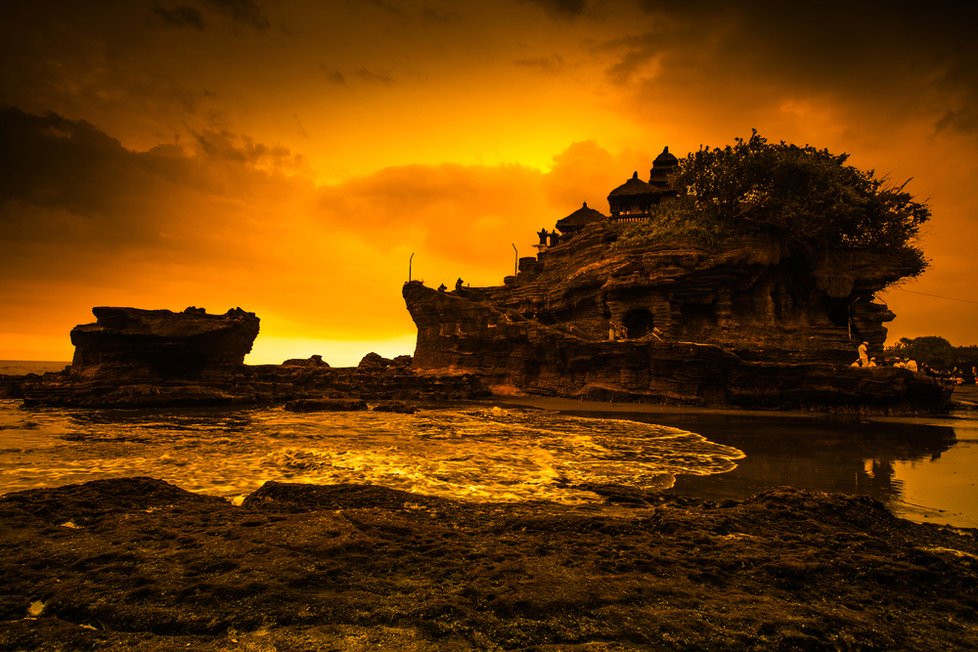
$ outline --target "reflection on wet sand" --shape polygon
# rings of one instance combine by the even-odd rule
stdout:
[[[680,476],[669,492],[718,499],[742,499],[776,486],[868,495],[880,500],[902,516],[916,520],[947,523],[961,527],[978,527],[978,504],[960,505],[951,500],[952,493],[961,491],[960,482],[942,491],[943,462],[946,455],[972,458],[971,477],[978,475],[978,447],[973,439],[960,439],[955,431],[976,426],[974,421],[949,419],[924,421],[871,420],[862,422],[804,415],[785,416],[673,410],[662,412],[651,410],[633,413],[623,410],[613,412],[616,417],[659,423],[698,432],[712,441],[742,450],[746,455],[733,470],[720,476]],[[909,494],[904,482],[910,467],[914,468],[917,483],[927,486]]]

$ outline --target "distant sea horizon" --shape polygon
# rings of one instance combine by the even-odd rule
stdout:
[[[22,375],[30,373],[35,373],[39,374],[47,372],[54,372],[63,370],[66,366],[70,365],[71,361],[48,361],[26,360],[0,360],[0,375]]]

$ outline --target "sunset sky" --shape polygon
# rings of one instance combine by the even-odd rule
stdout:
[[[929,202],[934,212],[921,243],[933,265],[922,277],[882,296],[896,314],[889,338],[943,335],[956,345],[978,344],[978,12],[970,1],[880,2],[497,0],[490,2],[362,0],[103,0],[95,2],[3,2],[0,16],[0,359],[70,360],[69,329],[92,320],[92,305],[180,309],[193,305],[218,314],[237,306],[259,314],[262,329],[248,362],[261,363],[319,354],[335,366],[352,365],[370,350],[389,356],[413,352],[415,330],[400,295],[413,251],[413,276],[430,284],[498,285],[513,269],[515,243],[521,256],[534,254],[535,232],[580,207],[583,201],[607,214],[607,193],[637,171],[644,176],[664,145],[679,157],[703,145],[722,146],[757,129],[764,137],[849,152],[853,165],[874,170]]]

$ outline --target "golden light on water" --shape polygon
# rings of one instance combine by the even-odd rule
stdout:
[[[646,490],[663,490],[673,485],[677,474],[705,475],[730,471],[744,455],[734,448],[713,443],[698,434],[674,428],[622,420],[586,419],[547,412],[475,407],[469,410],[431,410],[408,415],[374,412],[299,414],[276,409],[261,409],[224,413],[218,410],[131,413],[55,410],[28,416],[3,411],[8,449],[0,451],[0,493],[42,486],[56,486],[102,478],[148,475],[169,481],[185,489],[239,500],[269,480],[319,484],[366,483],[446,498],[494,502],[545,500],[570,504],[602,501],[587,485],[619,485]]]
[[[605,499],[595,491],[603,486],[615,492],[661,493],[675,487],[682,495],[741,500],[772,487],[785,486],[872,495],[900,515],[918,521],[978,527],[972,468],[978,461],[978,439],[968,422],[912,424],[867,423],[856,429],[804,419],[781,421],[767,417],[694,420],[680,428],[618,418],[583,418],[548,411],[498,407],[423,411],[410,415],[375,412],[331,413],[290,413],[279,408],[169,410],[64,410],[22,411],[10,400],[0,402],[0,493],[108,478],[151,475],[192,491],[222,496],[237,504],[267,481],[321,484],[364,483],[440,497],[481,502],[546,500],[566,504],[603,505]],[[696,425],[726,446],[696,432]]]

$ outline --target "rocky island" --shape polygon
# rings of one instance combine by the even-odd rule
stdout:
[[[762,206],[767,188],[749,184],[735,193],[736,215],[710,214],[709,191],[694,186],[706,172],[684,172],[668,148],[654,160],[648,183],[635,175],[608,195],[610,216],[586,205],[539,233],[538,255],[519,259],[517,272],[498,287],[467,287],[459,279],[454,290],[429,288],[415,280],[403,285],[403,297],[418,330],[414,367],[427,370],[460,370],[478,374],[491,386],[536,394],[617,401],[675,403],[684,405],[895,413],[939,412],[947,409],[951,391],[925,375],[902,369],[852,365],[861,341],[873,352],[881,352],[892,312],[874,296],[886,286],[920,272],[925,264],[918,249],[905,241],[887,246],[848,231],[842,223],[831,233],[819,233],[807,222],[789,234],[781,224],[763,224],[773,210],[783,222],[785,211],[802,208]],[[899,212],[919,209],[905,196],[894,198],[875,186],[865,192],[900,205],[880,209],[888,233],[899,230],[893,222],[926,218]],[[771,152],[772,146],[757,137],[739,144],[745,161]],[[789,148],[782,168],[825,158],[822,153]],[[834,159],[823,163],[832,175],[849,167]],[[688,168],[704,167],[702,151],[685,162]],[[847,227],[872,230],[865,215],[863,224]],[[757,214],[747,223],[742,213],[750,210]],[[821,214],[812,221],[832,222]],[[915,223],[903,228],[914,233]]]

